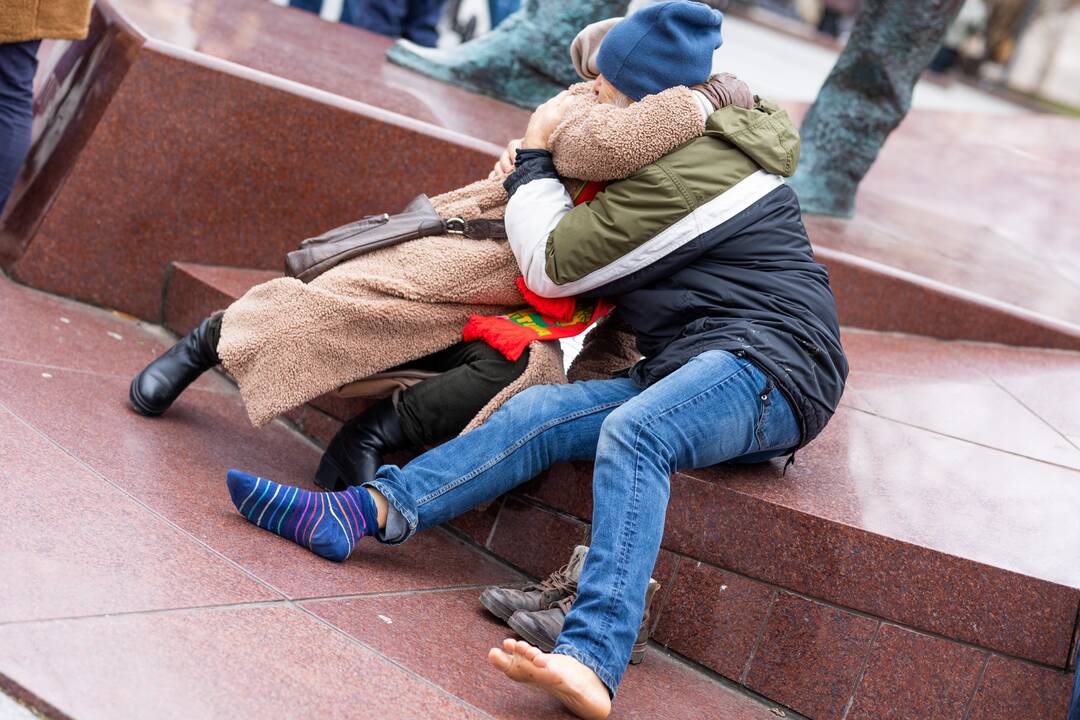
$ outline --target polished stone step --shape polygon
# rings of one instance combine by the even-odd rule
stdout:
[[[258,528],[235,512],[224,483],[228,467],[239,467],[307,488],[320,454],[308,441],[277,422],[256,431],[248,427],[236,390],[214,375],[203,376],[167,414],[153,419],[139,416],[126,403],[130,375],[168,346],[162,331],[124,316],[19,286],[0,274],[0,485],[3,589],[0,593],[0,718],[13,720],[8,694],[48,718],[355,718],[361,710],[374,717],[406,720],[564,718],[554,699],[511,683],[485,663],[486,652],[510,631],[482,609],[477,597],[484,585],[518,583],[524,578],[476,548],[436,528],[395,549],[367,540],[347,563],[332,563]],[[775,720],[779,708],[654,647],[644,663],[628,671],[612,718],[739,720]]]
[[[46,43],[42,49],[34,126],[40,129],[0,224],[0,264],[23,283],[155,320],[165,273],[173,260],[274,270],[299,240],[361,216],[400,209],[420,190],[434,195],[485,175],[504,142],[525,127],[528,112],[409,72],[382,59],[390,40],[261,0],[185,0],[166,6],[130,0],[96,2],[90,36],[83,42]],[[1080,256],[1070,234],[1079,219],[1069,193],[1075,182],[1076,120],[1022,115],[1007,122],[962,114],[915,111],[893,135],[860,189],[856,219],[807,218],[808,228],[821,260],[830,266],[843,324],[854,327],[1021,345],[1079,349]],[[788,104],[797,118],[804,107]]]
[[[394,92],[376,67],[353,68],[344,74],[364,72],[373,81],[357,85],[365,101],[322,89],[312,76],[332,72],[336,56],[319,45],[323,33],[349,32],[347,46],[377,55],[386,40],[351,28],[337,28],[310,16],[260,0],[230,0],[188,8],[197,27],[233,28],[237,35],[188,42],[153,25],[151,9],[174,22],[185,16],[163,6],[103,1],[95,3],[90,34],[83,42],[50,44],[43,48],[35,126],[41,126],[0,226],[0,264],[18,280],[41,289],[117,309],[145,319],[155,319],[168,263],[179,260],[276,270],[299,240],[365,215],[400,209],[421,191],[433,195],[468,183],[488,173],[502,147],[454,129],[497,114],[465,93],[442,85],[416,97],[417,88],[403,84]],[[293,57],[280,62],[310,68],[296,80],[206,52],[229,44],[260,54],[271,48],[307,47],[310,64]],[[447,126],[421,120],[425,103],[459,119]],[[378,84],[394,102],[375,103]],[[124,12],[138,5],[142,11],[130,17]]]
[[[1058,399],[1080,394],[1080,353],[959,342],[846,329],[842,338],[853,368],[841,409],[821,437],[801,452],[785,474],[781,460],[752,467],[723,466],[674,474],[662,556],[655,575],[663,584],[655,639],[734,681],[812,717],[837,717],[849,702],[868,718],[884,703],[916,701],[889,694],[930,682],[948,701],[925,716],[969,701],[982,718],[1005,718],[1023,704],[1049,710],[1029,717],[1052,719],[1068,689],[1066,669],[1075,650],[1074,630],[1080,609],[1080,578],[1070,549],[1080,545],[1075,513],[1080,511],[1080,410]],[[564,563],[572,546],[588,538],[591,463],[558,466],[506,499],[450,523],[458,531],[531,575],[542,576]],[[166,322],[178,333],[273,273],[178,263],[173,268],[164,311]],[[313,437],[332,431],[349,412],[308,406],[292,418]]]

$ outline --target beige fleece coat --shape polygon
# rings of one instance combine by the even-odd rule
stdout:
[[[225,311],[218,350],[224,369],[236,379],[251,422],[258,427],[280,414],[349,383],[443,349],[461,341],[463,328],[471,314],[502,315],[526,304],[513,282],[521,272],[507,242],[437,235],[371,252],[335,267],[307,284],[292,278],[281,278],[253,287]],[[556,166],[564,177],[609,181],[625,177],[704,132],[704,117],[690,89],[676,87],[623,109],[597,103],[588,82],[573,86],[564,119],[550,140]],[[502,218],[508,200],[500,179],[481,181],[431,199],[442,217]],[[533,384],[566,382],[558,343],[534,341],[524,374],[490,401],[465,430],[473,429],[512,395]],[[629,341],[612,323],[599,326],[576,363],[588,377],[597,377],[629,367],[638,357]],[[618,339],[600,340],[605,333]]]
[[[87,36],[92,0],[0,0],[0,43],[9,43],[40,39],[81,39]]]

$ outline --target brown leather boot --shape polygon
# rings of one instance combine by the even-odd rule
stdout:
[[[575,548],[567,565],[553,573],[547,578],[537,583],[527,585],[519,589],[494,587],[487,588],[480,594],[480,600],[484,607],[505,622],[518,610],[534,611],[547,609],[576,591],[577,582],[589,547],[580,545]]]
[[[546,653],[551,652],[562,629],[565,617],[576,598],[576,592],[559,601],[552,607],[546,610],[530,611],[519,610],[512,615],[508,621],[509,626],[524,639]],[[660,585],[655,579],[650,579],[645,596],[645,610],[637,638],[632,649],[630,664],[641,664],[645,654],[649,633],[651,603]]]

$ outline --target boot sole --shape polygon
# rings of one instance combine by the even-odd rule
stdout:
[[[480,594],[480,602],[488,611],[504,622],[508,622],[515,610],[504,605],[496,599],[485,592]]]
[[[161,409],[151,408],[140,396],[137,389],[138,375],[132,381],[129,391],[129,401],[134,410],[140,414],[147,417],[156,417],[162,415],[168,408]]]

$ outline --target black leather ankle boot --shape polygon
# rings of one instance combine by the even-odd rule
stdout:
[[[215,342],[210,339],[210,327],[215,318],[211,317],[202,321],[198,327],[182,338],[171,348],[152,362],[135,377],[131,383],[129,397],[132,405],[136,411],[145,416],[155,416],[163,414],[177,398],[183,390],[203,373],[219,363]]]
[[[409,443],[402,430],[400,419],[391,399],[380,401],[346,423],[332,440],[322,458],[315,476],[315,484],[327,490],[337,491],[349,486],[356,486],[372,480],[383,461],[384,455],[407,447]]]

